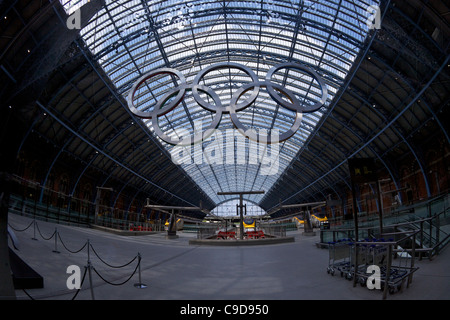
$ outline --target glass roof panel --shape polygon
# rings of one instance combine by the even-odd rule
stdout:
[[[310,66],[325,80],[328,91],[327,101],[322,109],[312,114],[304,114],[300,128],[290,139],[273,146],[273,154],[279,155],[277,159],[235,131],[229,114],[224,113],[215,138],[209,138],[197,146],[181,149],[156,138],[173,154],[177,154],[182,167],[215,203],[221,203],[229,197],[216,195],[220,191],[263,190],[267,192],[290,163],[314,129],[342,84],[364,43],[368,33],[367,21],[369,14],[366,8],[379,2],[372,0],[358,1],[346,0],[314,1],[302,0],[190,1],[105,0],[106,4],[80,33],[84,41],[119,92],[126,99],[130,89],[140,76],[151,70],[168,67],[179,70],[190,84],[200,71],[217,62],[234,62],[250,68],[263,81],[269,69],[280,63],[291,62]],[[294,122],[295,113],[277,104],[262,87],[255,104],[238,113],[240,121],[249,129],[258,130],[286,131]],[[194,133],[193,124],[201,121],[205,126],[212,122],[215,113],[204,110],[194,99],[191,92],[187,92],[185,98],[177,107],[158,119],[159,127],[172,137],[180,137],[180,128]],[[208,73],[201,82],[215,92],[225,107],[240,86],[251,82],[250,78],[240,71],[231,68]],[[300,72],[283,70],[276,73],[271,81],[291,90],[305,103],[320,100],[321,90],[312,78]],[[176,86],[168,76],[142,88],[135,102],[138,109],[147,110]],[[60,1],[68,12],[73,12],[88,1]],[[202,98],[212,104],[212,95],[201,91]],[[254,195],[247,198],[258,203],[264,195]],[[143,119],[153,133],[152,121]]]

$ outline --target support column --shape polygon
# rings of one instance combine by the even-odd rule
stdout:
[[[239,213],[240,211],[240,240],[243,240],[244,231],[243,228],[243,207],[244,209],[243,200],[243,195],[246,194],[262,194],[265,192],[263,191],[243,191],[241,192],[218,192],[217,195],[239,195],[240,202],[239,206],[240,208]]]
[[[9,255],[8,236],[7,226],[8,228],[8,215],[10,192],[9,187],[10,189],[9,176],[5,173],[1,172],[0,175],[0,300],[15,300],[16,298],[14,286],[12,278]]]

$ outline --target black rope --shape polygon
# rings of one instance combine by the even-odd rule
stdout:
[[[54,232],[49,238],[45,238],[42,234],[37,223],[36,222],[36,226],[37,228],[39,233],[44,240],[49,240],[53,238],[53,235],[54,237],[56,233],[56,229]]]
[[[108,266],[112,268],[122,268],[129,265],[130,264],[135,261],[138,256],[136,256],[129,262],[123,265],[119,266],[114,266],[109,264],[102,259],[101,258],[97,253],[91,244],[90,246],[95,254],[99,259],[102,262]]]
[[[32,300],[36,300],[23,288],[22,291]]]
[[[137,270],[140,264],[140,259],[135,269],[128,279],[121,283],[116,284],[109,281],[102,277],[94,267],[92,267],[94,271],[102,280],[111,285],[115,286],[119,286],[124,284],[130,280],[133,277]]]
[[[80,285],[80,289],[77,289],[76,293],[75,294],[72,298],[71,300],[75,300],[75,299],[80,291],[83,285],[87,271],[87,267],[85,267],[85,269],[82,280]]]
[[[71,299],[71,300],[75,300],[79,292],[80,292],[84,282],[87,271],[87,268],[85,268],[85,269],[80,286],[80,289],[77,289],[75,294]],[[23,287],[22,291],[32,300],[36,300],[37,299],[33,298]]]
[[[112,268],[122,268],[127,266],[134,262],[138,257],[138,262],[134,270],[130,276],[124,281],[120,283],[114,283],[105,279],[96,269],[92,266],[86,266],[79,289],[77,289],[75,295],[70,299],[74,301],[81,289],[85,280],[88,267],[91,267],[94,271],[102,280],[111,285],[115,286],[119,286],[124,284],[128,282],[136,273],[139,267],[141,262],[141,258],[139,254],[126,264],[118,266],[111,265],[102,259],[95,250],[93,246],[87,241],[80,249],[75,251],[71,250],[66,246],[59,233],[56,229],[52,235],[47,238],[43,236],[36,221],[34,219],[25,229],[21,230],[16,229],[11,226],[12,229],[19,232],[25,231],[31,227],[34,223],[41,237],[45,240],[50,240],[54,236],[59,238],[64,248],[71,253],[77,253],[81,251],[88,245],[91,247],[94,253],[101,262],[108,266]],[[25,294],[32,300],[36,300],[24,289],[22,289]]]
[[[58,231],[58,236],[64,248],[71,253],[77,253],[81,251],[86,247],[87,243],[87,242],[78,250],[77,251],[73,251],[67,248],[67,247],[64,243]]]
[[[8,224],[13,230],[17,232],[21,232],[26,231],[29,227],[30,229],[31,225],[36,221],[32,221],[25,229],[21,229],[21,230],[14,228],[9,222]]]

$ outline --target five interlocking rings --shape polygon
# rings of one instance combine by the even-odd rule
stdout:
[[[260,81],[252,70],[240,64],[228,62],[211,65],[198,73],[191,85],[187,84],[184,76],[177,70],[170,68],[163,68],[152,71],[140,77],[131,89],[127,99],[128,107],[133,114],[142,119],[151,119],[151,124],[156,134],[164,141],[171,145],[186,146],[192,145],[203,141],[212,135],[219,125],[223,114],[230,114],[231,120],[238,131],[246,137],[254,141],[267,144],[282,142],[293,136],[300,127],[303,113],[309,113],[317,111],[325,104],[328,94],[325,82],[314,70],[306,66],[293,63],[285,63],[274,66],[268,72],[264,81]],[[254,130],[248,129],[239,119],[237,113],[247,108],[256,101],[261,87],[265,87],[272,99],[283,107],[296,112],[296,118],[291,128],[287,131],[277,136],[261,136]],[[182,101],[187,90],[191,90],[194,99],[201,107],[215,114],[214,118],[206,130],[196,133],[191,136],[179,138],[169,136],[160,129],[158,122],[158,118],[175,109]],[[274,73],[281,69],[295,69],[307,74],[317,81],[321,90],[321,99],[312,105],[301,103],[293,92],[271,81]],[[218,95],[210,88],[199,83],[207,73],[224,68],[233,68],[241,70],[251,78],[252,82],[241,87],[232,95],[229,106],[223,105]],[[151,111],[140,111],[134,105],[135,94],[146,81],[161,74],[179,78],[180,84],[165,94],[153,107]],[[200,92],[206,94],[214,103],[212,104],[202,98]],[[243,102],[238,103],[239,99],[248,92],[250,93]],[[283,95],[285,99],[279,94]]]

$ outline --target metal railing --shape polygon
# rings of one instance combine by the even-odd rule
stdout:
[[[417,246],[415,250],[421,259],[423,254],[427,254],[429,259],[438,254],[449,242],[450,230],[450,207],[446,205],[447,196],[442,203],[442,206],[436,206],[437,209],[443,209],[439,212],[431,212],[431,206],[436,199],[426,203],[427,213],[432,216],[423,218],[423,212],[419,215],[409,213],[405,215],[396,216],[396,221],[404,221],[391,224],[389,220],[385,218],[385,223],[383,226],[383,230],[395,232],[404,232],[408,233],[417,232],[417,237],[415,237],[415,242]],[[330,242],[335,242],[341,239],[349,238],[356,239],[355,228],[350,226],[345,228],[339,228],[321,229],[320,234],[320,242],[323,244]],[[358,227],[358,239],[371,238],[379,236],[379,226],[373,226]]]

